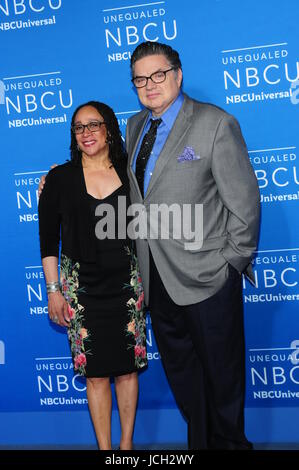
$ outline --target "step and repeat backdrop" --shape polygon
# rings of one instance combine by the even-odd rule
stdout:
[[[0,248],[1,264],[0,373],[0,444],[15,445],[23,442],[44,445],[50,443],[95,445],[95,440],[88,415],[85,381],[74,374],[65,331],[49,322],[45,286],[39,250],[37,205],[38,201],[37,189],[40,178],[54,163],[62,163],[69,158],[70,118],[77,105],[92,99],[106,102],[114,109],[124,136],[127,119],[140,110],[140,104],[130,81],[129,59],[136,45],[145,40],[166,42],[179,51],[183,66],[185,92],[196,99],[216,104],[235,116],[239,121],[248,146],[249,156],[259,183],[262,207],[262,219],[259,245],[254,265],[256,288],[244,280],[247,375],[246,410],[247,436],[255,442],[299,441],[299,433],[296,423],[299,416],[299,330],[298,311],[299,289],[298,263],[299,259],[299,176],[297,155],[299,142],[298,124],[299,94],[298,27],[299,3],[295,0],[254,0],[242,3],[236,0],[173,0],[140,2],[120,0],[0,0],[0,131],[1,153],[0,167],[1,215],[2,226]],[[147,322],[148,370],[141,374],[136,441],[157,443],[185,440],[185,423],[179,416],[171,426],[170,421],[178,412],[162,368],[148,314]],[[52,423],[56,420],[63,428],[63,438]],[[78,438],[78,429],[86,429]]]

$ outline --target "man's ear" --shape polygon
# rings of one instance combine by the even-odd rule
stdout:
[[[183,74],[181,69],[180,67],[177,71],[177,78],[179,87],[181,88],[183,79]]]

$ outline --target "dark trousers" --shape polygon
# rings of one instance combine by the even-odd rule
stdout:
[[[229,266],[229,276],[225,284],[215,295],[204,301],[190,305],[178,307],[167,294],[151,255],[150,300],[149,308],[155,337],[167,377],[178,405],[188,424],[188,449],[252,449],[251,445],[244,435],[244,408],[245,374],[243,311],[241,277],[233,267]]]

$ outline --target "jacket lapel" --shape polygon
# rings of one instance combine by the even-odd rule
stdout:
[[[175,122],[173,127],[160,154],[156,163],[154,171],[150,180],[147,192],[145,196],[145,200],[149,197],[152,190],[159,178],[168,161],[176,155],[177,148],[181,143],[189,129],[192,123],[191,119],[193,111],[193,104],[191,100],[184,94],[184,102]]]

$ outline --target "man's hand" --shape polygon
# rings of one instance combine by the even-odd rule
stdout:
[[[42,175],[39,183],[38,190],[38,196],[40,196],[40,194],[41,194],[45,184],[46,179],[46,175]],[[51,166],[51,169],[55,168],[55,167],[59,165],[55,164]]]

